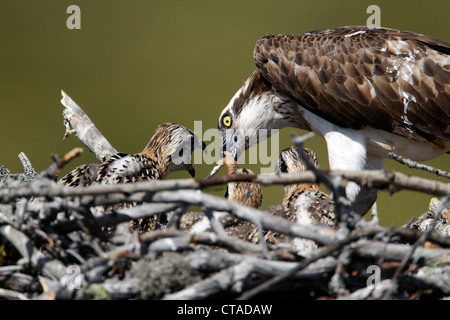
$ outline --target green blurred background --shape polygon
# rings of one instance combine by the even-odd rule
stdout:
[[[203,129],[216,128],[219,114],[255,67],[252,56],[254,45],[257,39],[266,33],[296,33],[348,25],[365,25],[368,17],[366,10],[372,3],[381,7],[381,26],[415,31],[450,41],[449,21],[450,1],[339,1],[331,0],[309,1],[236,1],[110,1],[74,0],[0,1],[0,163],[14,172],[22,172],[21,164],[17,156],[21,152],[25,152],[38,172],[48,167],[52,152],[61,155],[82,143],[74,135],[62,141],[65,130],[62,116],[61,89],[68,93],[85,111],[108,140],[120,151],[134,153],[142,150],[160,122],[176,122],[192,128],[196,120],[203,120]],[[402,191],[391,196],[386,192],[380,192],[378,206],[381,224],[399,226],[426,211],[430,196],[412,192]],[[81,30],[70,30],[66,27],[67,7],[76,3],[81,9]],[[328,168],[325,142],[316,136],[305,145],[317,151],[322,168]],[[264,187],[264,207],[281,201],[283,190],[281,186]],[[434,179],[434,175],[409,169],[387,159],[385,168]],[[95,162],[96,158],[85,148],[84,154],[69,164],[61,174],[82,163]],[[449,157],[443,156],[426,163],[450,171]],[[289,128],[280,132],[281,149],[290,146]],[[196,165],[197,177],[205,177],[211,169],[212,165]],[[224,187],[208,190],[212,194],[223,195]],[[186,172],[174,174],[168,178],[180,178],[189,177]],[[250,165],[251,169],[259,173],[259,165]]]

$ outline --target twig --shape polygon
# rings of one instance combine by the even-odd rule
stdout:
[[[392,152],[389,153],[389,158],[390,158],[400,163],[408,166],[409,168],[413,168],[423,170],[432,173],[436,174],[438,176],[449,178],[450,178],[450,173],[441,169],[432,167],[433,166],[426,165],[415,161]]]
[[[25,154],[26,153],[21,152],[18,156],[23,166],[23,170],[24,180],[27,182],[34,180],[37,175],[36,171],[34,169],[31,164],[30,160],[28,158]]]
[[[44,256],[44,254],[34,247],[32,243],[28,238],[28,237],[18,230],[14,229],[9,224],[4,226],[0,226],[0,235],[7,239],[30,264],[38,271],[51,278],[59,278],[65,274],[66,269],[64,265],[59,261],[54,259],[50,259]]]
[[[433,230],[440,216],[442,211],[448,206],[449,197],[446,197],[441,200],[441,204],[437,210],[436,215],[432,224],[429,229],[426,230],[421,236],[413,245],[410,250],[409,254],[404,257],[400,265],[397,269],[393,277],[391,287],[387,291],[384,297],[386,299],[390,299],[392,295],[400,274],[403,270],[408,262],[411,258],[418,247],[423,245]]]
[[[63,91],[61,91],[63,97],[61,103],[65,106],[65,110],[63,111],[64,123],[66,127],[66,131],[64,136],[64,140],[69,134],[75,134],[100,161],[104,161],[109,156],[118,152],[106,139],[96,127],[84,111]]]
[[[41,172],[40,172],[39,176],[42,177],[52,178],[53,177],[69,162],[76,157],[82,154],[83,150],[82,148],[75,148],[70,151],[61,157],[58,157],[55,155],[52,156],[53,162],[47,169]]]
[[[242,300],[249,299],[283,281],[287,280],[300,270],[302,270],[312,263],[318,260],[330,256],[334,252],[340,249],[346,245],[362,237],[361,231],[357,230],[353,230],[351,234],[344,239],[319,250],[315,251],[310,257],[301,262],[295,267],[281,275],[273,277],[273,278],[250,290],[243,294],[238,298]],[[374,230],[363,231],[366,236],[377,232]]]
[[[167,190],[190,189],[201,189],[212,186],[219,185],[234,181],[245,181],[257,183],[264,185],[275,185],[299,183],[315,183],[319,182],[314,173],[310,171],[290,174],[253,175],[232,175],[204,180],[184,179],[158,180],[140,182],[127,184],[105,185],[94,185],[82,188],[71,188],[51,183],[40,182],[35,184],[29,184],[16,188],[4,188],[0,189],[0,203],[8,203],[16,198],[24,197],[28,198],[35,197],[67,197],[87,195],[102,195],[116,193],[122,193],[151,192]],[[390,172],[373,170],[361,171],[339,171],[326,171],[329,176],[340,176],[347,180],[353,181],[363,186],[368,186],[383,190],[388,189],[394,192],[402,190],[408,190],[426,193],[431,195],[440,196],[445,196],[450,195],[450,184],[432,180],[411,176],[407,176],[398,172]]]
[[[335,204],[335,212],[339,221],[342,221],[348,223],[352,226],[356,224],[357,220],[356,216],[352,219],[350,219],[351,215],[350,206],[351,208],[351,202],[347,199],[345,189],[345,183],[342,178],[338,176],[330,177],[326,175],[323,171],[316,167],[305,153],[303,149],[303,143],[308,139],[314,136],[314,133],[309,133],[303,136],[299,136],[295,133],[291,133],[291,137],[293,141],[302,160],[307,164],[307,168],[313,172],[317,176],[318,180],[326,185],[332,192]]]
[[[253,223],[260,221],[263,229],[268,229],[288,235],[310,239],[322,244],[329,244],[335,241],[335,231],[327,227],[318,225],[310,226],[301,225],[279,217],[270,215],[254,208],[248,207],[220,197],[191,190],[179,190],[175,191],[162,191],[154,193],[152,196],[153,201],[166,203],[179,202],[192,205],[196,205],[218,211],[228,212],[240,219]]]
[[[274,276],[272,275],[286,272],[295,268],[296,264],[292,262],[274,261],[267,260],[239,254],[231,254],[218,251],[214,252],[205,250],[199,251],[191,253],[188,260],[193,268],[200,268],[205,272],[217,272],[213,276],[175,293],[164,296],[163,299],[204,299],[225,290],[240,292],[240,285],[235,285],[244,281],[248,280],[250,275],[254,273],[260,274],[264,276]],[[301,271],[294,274],[293,276],[298,279],[314,279],[319,277],[325,273],[332,271],[335,266],[335,258],[327,257],[316,263],[311,263],[310,266]],[[221,268],[217,270],[217,261],[220,261]]]
[[[131,208],[121,209],[105,215],[95,218],[97,224],[102,227],[113,226],[121,223],[144,218],[174,210],[181,205],[174,203],[167,204],[153,203],[149,203],[135,206]],[[58,222],[53,227],[58,234],[66,234],[75,231],[80,230],[80,224],[78,218],[74,220]]]
[[[162,299],[169,300],[203,299],[204,299],[226,289],[230,288],[237,282],[245,280],[253,271],[253,266],[245,261],[240,263],[229,268],[224,269],[212,276],[185,289],[173,294],[167,295]]]
[[[189,206],[187,205],[182,205],[176,209],[170,217],[165,227],[166,228],[170,227],[170,226],[174,225],[176,229],[179,229],[180,227],[181,217],[186,213],[189,208]]]
[[[25,295],[19,292],[11,290],[0,288],[0,298],[10,299],[19,300],[30,300]]]

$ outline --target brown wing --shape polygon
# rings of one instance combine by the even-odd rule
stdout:
[[[255,62],[264,78],[272,85],[276,92],[282,96],[292,99],[314,113],[340,126],[356,129],[360,129],[367,125],[420,141],[439,139],[450,140],[450,44],[424,35],[384,28],[371,29],[364,27],[344,27],[293,35],[266,35],[257,42],[254,53]]]

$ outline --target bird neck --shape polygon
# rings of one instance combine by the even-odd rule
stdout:
[[[145,148],[140,154],[142,156],[148,161],[149,165],[154,172],[155,178],[156,179],[164,179],[167,174],[168,170],[169,164],[170,159],[167,157],[157,149],[150,150],[149,148]]]

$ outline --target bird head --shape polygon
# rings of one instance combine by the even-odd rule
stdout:
[[[286,173],[303,172],[308,170],[307,164],[301,158],[298,153],[298,148],[294,147],[283,149],[278,160],[275,167],[275,174],[282,173]],[[316,153],[310,149],[304,148],[303,150],[307,156],[312,162],[316,166],[318,166],[318,162]]]
[[[183,170],[187,170],[193,178],[195,175],[195,170],[192,164],[191,153],[196,149],[202,148],[203,151],[206,147],[204,142],[194,134],[192,130],[188,129],[181,125],[169,123],[165,123],[158,126],[153,136],[142,153],[158,162],[160,168],[163,168],[164,174],[165,176],[173,172]]]
[[[307,164],[305,162],[300,156],[296,147],[291,147],[283,150],[280,154],[280,156],[275,166],[275,174],[284,173],[290,173],[303,172],[308,170]],[[317,156],[315,152],[307,148],[303,148],[304,152],[311,162],[317,167],[318,163]],[[303,189],[304,189],[307,185],[308,189],[318,190],[317,184],[301,184]],[[291,187],[289,186],[285,186],[285,189]]]
[[[220,115],[218,128],[222,135],[222,152],[228,152],[236,160],[248,148],[266,139],[276,132],[280,128],[290,125],[287,116],[289,104],[278,97],[261,75],[260,71],[256,70],[247,80],[224,109]]]

